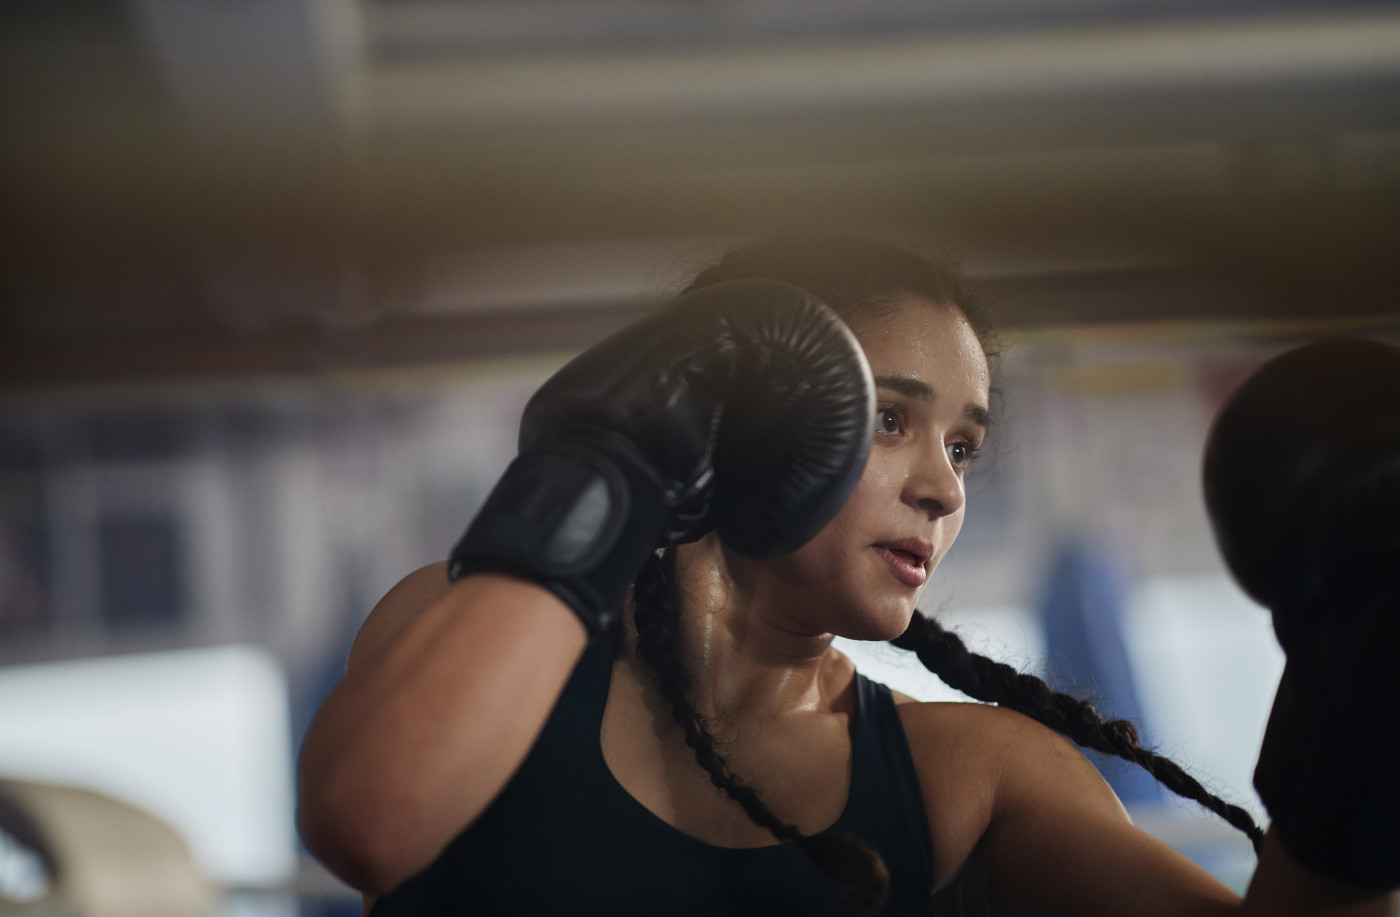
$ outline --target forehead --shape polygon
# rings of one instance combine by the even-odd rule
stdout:
[[[874,375],[901,375],[919,379],[956,402],[986,405],[990,380],[988,364],[980,342],[970,324],[959,310],[916,296],[906,296],[889,315],[864,319],[854,330],[864,349]]]

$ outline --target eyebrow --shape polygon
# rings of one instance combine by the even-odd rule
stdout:
[[[894,375],[896,376],[877,376],[874,380],[877,387],[889,389],[910,399],[929,401],[933,399],[934,393],[930,386],[920,380],[907,376]]]
[[[888,389],[908,398],[924,401],[932,401],[935,396],[933,389],[923,381],[909,376],[893,375],[889,376],[877,376],[874,380],[877,387]],[[965,419],[983,428],[988,428],[990,419],[987,409],[977,404],[970,403],[965,406],[963,413]]]

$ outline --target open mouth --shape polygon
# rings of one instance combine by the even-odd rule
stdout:
[[[906,541],[886,544],[874,545],[895,578],[906,586],[919,587],[925,583],[928,574],[926,564],[932,552],[920,544],[913,544]]]

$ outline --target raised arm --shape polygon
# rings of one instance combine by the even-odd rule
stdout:
[[[871,440],[874,384],[856,338],[828,308],[795,286],[747,280],[699,290],[579,356],[536,392],[522,418],[519,454],[445,564],[422,569],[395,587],[371,614],[356,641],[344,680],[329,696],[309,730],[299,762],[299,826],[310,850],[350,884],[371,895],[383,893],[423,868],[488,806],[530,751],[586,643],[617,626],[632,579],[656,547],[716,530],[733,549],[752,556],[786,553],[809,539],[839,509],[861,473]]]
[[[381,894],[426,865],[457,832],[476,817],[504,785],[531,747],[586,643],[588,634],[578,616],[554,595],[536,584],[487,573],[449,585],[442,563],[412,573],[378,603],[357,637],[344,677],[323,704],[307,734],[299,764],[298,826],[309,849],[346,882],[368,894]]]

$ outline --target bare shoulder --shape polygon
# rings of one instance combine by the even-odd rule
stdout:
[[[920,702],[900,704],[899,711],[920,782],[935,852],[935,877],[940,886],[958,874],[995,823],[1014,820],[1020,811],[1034,811],[1069,792],[1079,806],[1103,818],[1127,822],[1126,812],[1096,770],[1076,748],[1057,733],[1023,715],[1006,709],[977,703]]]
[[[920,751],[936,758],[949,753],[961,757],[974,752],[980,757],[990,754],[997,757],[1018,749],[1026,742],[1054,744],[1065,741],[1051,730],[1023,715],[1002,707],[972,702],[912,702],[900,702],[899,713],[917,760]]]
[[[1015,805],[1038,806],[1037,795],[1058,796],[1072,788],[1079,803],[1127,820],[1126,812],[1094,766],[1068,739],[1025,715],[1000,707],[975,703],[916,703],[900,705],[899,711],[921,782],[942,794],[940,787],[952,786],[984,799],[987,819]]]
[[[1002,708],[970,703],[915,703],[899,707],[918,774],[935,850],[936,888],[956,888],[961,900],[983,902],[990,912],[1092,915],[1143,914],[1228,914],[1239,899],[1193,863],[1134,827],[1119,799],[1087,758],[1063,736],[1024,715]]]
[[[440,561],[417,569],[400,580],[375,606],[361,626],[352,646],[347,663],[347,670],[353,669],[357,664],[374,655],[380,649],[393,641],[423,611],[446,594],[451,585],[447,578],[445,561]]]
[[[1097,772],[1078,749],[1065,737],[1025,715],[1002,707],[970,702],[914,702],[899,705],[899,712],[917,764],[942,765],[945,759],[954,758],[977,763],[978,769],[992,771],[1003,788],[1021,778],[1048,774],[1061,779],[1068,771],[1097,776]]]
[[[934,852],[934,873],[936,888],[946,885],[961,871],[991,823],[997,797],[997,776],[1004,763],[1001,759],[1005,748],[1012,742],[1016,725],[1008,721],[996,708],[970,703],[930,702],[900,703],[898,710],[918,776]]]

